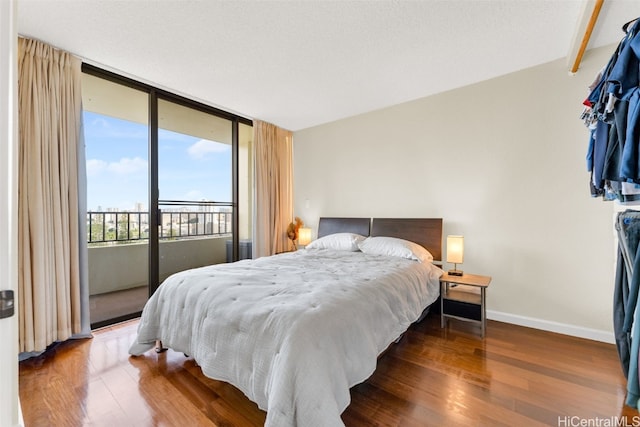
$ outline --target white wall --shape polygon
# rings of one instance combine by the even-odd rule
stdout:
[[[564,59],[445,93],[296,132],[294,136],[294,193],[295,213],[317,230],[318,216],[439,217],[444,218],[444,233],[465,235],[465,261],[461,268],[467,272],[493,276],[488,294],[489,317],[496,319],[608,341],[612,340],[612,300],[614,276],[612,205],[590,197],[585,162],[588,132],[578,118],[587,89],[599,69],[607,62],[614,46],[587,52],[580,71],[574,76],[568,76]]]
[[[0,320],[0,403],[0,426],[13,426],[20,425],[22,421],[19,412],[18,383],[18,327],[17,304],[17,271],[18,267],[17,254],[17,165],[17,47],[16,2],[2,0],[0,4],[0,237],[0,290],[10,289],[14,291],[16,311],[15,316]]]

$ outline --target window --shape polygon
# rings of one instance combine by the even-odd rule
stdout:
[[[252,121],[84,64],[83,69],[83,106],[87,175],[87,237],[89,244],[89,284],[92,327],[96,327],[138,316],[148,297],[168,275],[185,269],[234,260],[234,254],[250,258],[252,223]]]

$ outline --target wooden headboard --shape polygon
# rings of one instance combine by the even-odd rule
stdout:
[[[320,217],[317,237],[322,237],[333,233],[348,232],[360,234],[366,236],[384,236],[402,238],[419,244],[428,250],[433,256],[435,261],[442,261],[442,232],[443,220],[439,218],[374,218],[372,223],[371,218],[335,217]]]
[[[419,244],[428,250],[433,256],[435,261],[442,261],[442,226],[443,222],[441,218],[374,218],[372,223],[371,236],[384,236],[400,238],[414,242]]]
[[[346,232],[359,234],[365,236],[369,236],[371,220],[370,218],[343,218],[321,217],[319,221],[318,232],[318,237],[322,237],[330,234]]]

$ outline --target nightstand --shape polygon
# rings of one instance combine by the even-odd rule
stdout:
[[[491,281],[491,277],[478,275],[464,274],[461,276],[450,275],[446,273],[440,277],[440,294],[441,298],[440,303],[441,329],[445,327],[445,322],[447,318],[451,318],[478,323],[481,327],[481,334],[484,339],[486,327],[486,291]]]

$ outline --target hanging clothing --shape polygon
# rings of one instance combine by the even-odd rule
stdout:
[[[589,88],[589,94],[583,103],[586,107],[581,117],[590,130],[587,158],[587,167],[591,174],[590,184],[592,196],[603,196],[605,200],[618,200],[622,202],[634,201],[640,199],[640,189],[631,186],[631,191],[623,191],[622,182],[640,183],[640,81],[640,20],[636,20],[626,24],[623,29],[627,32],[606,65],[598,74],[595,81]]]
[[[616,200],[621,203],[636,202],[640,200],[640,18],[623,25],[624,36],[611,57],[589,88],[589,94],[583,102],[585,108],[581,116],[589,130],[589,140],[587,154],[587,169],[591,173],[589,184],[592,197],[601,196],[605,200]],[[618,251],[613,303],[613,319],[615,340],[623,372],[627,378],[627,395],[624,403],[637,409],[640,397],[640,305],[638,301],[640,293],[640,211],[627,210],[618,214],[615,225],[618,236]]]
[[[640,381],[638,365],[638,360],[640,353],[640,328],[633,326],[637,319],[640,319],[640,306],[637,302],[640,288],[640,211],[628,210],[618,214],[615,225],[618,236],[618,261],[614,294],[614,332],[617,347],[623,371],[627,378],[627,405],[637,407],[640,396]]]
[[[614,332],[617,350],[625,377],[628,377],[631,343],[631,334],[625,330],[623,326],[625,317],[625,309],[628,298],[628,277],[623,259],[622,251],[618,247],[618,252],[614,296],[614,308],[613,312],[614,322]]]
[[[593,153],[594,164],[592,172],[592,178],[594,187],[599,190],[604,189],[604,183],[603,174],[607,149],[611,127],[611,125],[603,121],[598,121],[595,129]]]
[[[621,181],[620,174],[620,166],[627,125],[627,114],[629,101],[625,100],[618,100],[614,107],[614,121],[612,127],[607,145],[604,161],[602,176],[604,180],[616,182]]]

